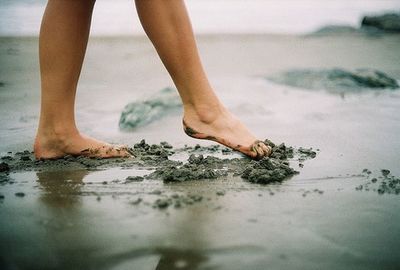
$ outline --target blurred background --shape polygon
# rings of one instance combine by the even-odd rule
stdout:
[[[363,15],[374,13],[381,13],[400,9],[400,1],[395,0],[264,0],[186,0],[195,31],[199,34],[220,33],[233,33],[237,34],[246,33],[272,33],[301,34],[316,30],[321,26],[334,24],[356,26],[358,25]],[[92,34],[100,36],[109,35],[143,35],[144,33],[135,13],[133,0],[98,0],[94,11]],[[37,35],[42,14],[46,4],[46,0],[0,0],[0,36],[16,35],[21,36]]]

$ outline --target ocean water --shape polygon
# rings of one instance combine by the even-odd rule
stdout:
[[[187,5],[192,21],[195,32],[199,34],[222,33],[278,33],[301,34],[315,30],[324,25],[331,24],[342,24],[358,26],[363,15],[394,11],[400,11],[400,0],[394,0],[186,0]],[[97,0],[93,21],[92,34],[100,36],[127,35],[144,35],[135,11],[133,0]],[[42,14],[46,4],[46,0],[0,0],[0,36],[34,36],[38,34]]]

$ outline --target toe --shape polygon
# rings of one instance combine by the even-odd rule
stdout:
[[[264,156],[269,156],[272,152],[272,148],[264,143],[262,142],[259,143],[264,152]]]
[[[251,148],[252,152],[251,157],[257,160],[263,158],[265,154],[263,149],[259,143],[258,141],[257,141],[253,143]]]
[[[250,148],[251,148],[251,153],[249,156],[257,160],[262,159],[262,158],[270,155],[272,151],[271,147],[265,144],[264,142],[260,141],[255,141]]]

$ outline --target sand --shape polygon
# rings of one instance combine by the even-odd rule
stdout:
[[[400,90],[362,90],[354,92],[311,91],[274,83],[264,78],[294,69],[347,69],[372,68],[400,80],[400,35],[370,36],[339,34],[326,36],[235,35],[231,36],[199,36],[198,41],[204,64],[219,96],[261,139],[269,138],[281,149],[271,159],[254,162],[210,142],[193,140],[183,133],[179,110],[127,132],[120,130],[118,125],[122,110],[128,103],[149,99],[172,83],[148,41],[143,38],[95,38],[91,40],[79,87],[77,106],[78,125],[82,131],[108,141],[128,144],[135,149],[138,158],[128,161],[120,159],[102,160],[69,157],[53,162],[40,162],[33,159],[31,146],[38,118],[39,105],[37,47],[37,38],[0,38],[0,112],[1,116],[0,149],[0,264],[6,269],[21,268],[44,269],[253,269],[395,269],[399,266],[400,216],[398,209],[400,135]],[[276,167],[277,160],[287,175],[258,173]],[[293,147],[293,156],[286,151]]]

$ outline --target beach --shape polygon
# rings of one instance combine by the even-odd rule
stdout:
[[[211,142],[192,139],[183,133],[180,107],[149,123],[131,130],[121,130],[119,126],[121,112],[128,103],[150,99],[166,87],[175,88],[150,42],[145,37],[112,36],[91,38],[78,89],[76,108],[78,126],[82,132],[107,141],[126,144],[139,150],[147,148],[139,143],[142,139],[156,150],[153,155],[129,162],[112,160],[101,162],[71,158],[58,163],[37,163],[31,153],[39,115],[40,93],[37,37],[0,37],[0,155],[9,168],[0,173],[0,264],[2,269],[397,269],[400,265],[399,201],[400,151],[400,89],[358,89],[354,91],[330,91],[323,89],[304,89],[274,82],[271,78],[288,70],[299,69],[322,70],[336,68],[351,70],[363,68],[376,69],[399,82],[400,78],[400,34],[369,35],[360,33],[334,33],[325,35],[249,34],[197,35],[198,44],[203,63],[218,96],[260,139],[267,139],[294,149],[294,155],[283,158],[297,173],[280,181],[268,183],[254,183],[244,176],[242,166],[253,166],[241,156]],[[160,167],[187,163],[191,154],[215,157],[221,167],[215,168],[216,177],[183,181],[168,181],[164,178],[146,177]],[[305,148],[316,155],[302,156]],[[209,168],[206,163],[191,161]]]

